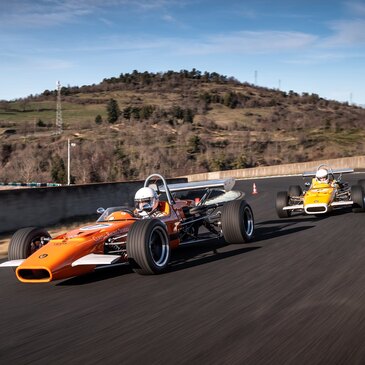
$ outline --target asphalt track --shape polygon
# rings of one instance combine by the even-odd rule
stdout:
[[[158,276],[139,276],[125,267],[99,272],[86,276],[48,284],[23,284],[17,281],[11,269],[0,269],[0,364],[263,364],[365,364],[365,213],[355,214],[348,210],[320,218],[305,216],[295,216],[288,219],[277,219],[274,206],[276,192],[303,181],[300,177],[255,180],[258,190],[258,195],[251,195],[253,180],[239,182],[238,187],[247,192],[247,199],[253,207],[256,221],[256,239],[252,244],[228,245],[217,242],[176,250],[169,272]],[[365,175],[348,175],[348,181],[354,182]]]

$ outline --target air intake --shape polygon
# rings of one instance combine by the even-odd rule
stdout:
[[[305,207],[305,212],[308,214],[319,214],[326,213],[328,209],[327,205],[325,204],[310,204],[306,206]]]
[[[16,272],[17,275],[19,280],[23,282],[47,282],[51,281],[51,275],[49,271],[43,268],[35,269],[19,268]]]

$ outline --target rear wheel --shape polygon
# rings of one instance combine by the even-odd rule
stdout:
[[[134,223],[129,231],[126,243],[128,259],[138,265],[132,265],[134,271],[143,275],[158,274],[164,271],[169,263],[170,255],[170,249],[167,231],[164,224],[159,219],[144,219]]]
[[[289,186],[289,196],[291,197],[295,196],[293,197],[298,197],[302,195],[302,188],[298,185],[293,185]]]
[[[356,185],[360,185],[363,189],[364,193],[365,191],[365,179],[360,179],[359,181],[358,179],[358,184]]]
[[[354,213],[363,212],[365,209],[364,195],[364,191],[362,187],[359,185],[355,185],[351,187],[351,196],[353,203],[353,209],[352,209]]]
[[[249,204],[244,200],[236,200],[225,203],[222,209],[222,217],[221,221],[224,238],[226,242],[234,244],[247,242],[251,241],[254,235],[254,218],[252,210]]]
[[[45,238],[48,241],[51,236],[46,230],[42,228],[32,227],[26,227],[28,228],[23,228],[15,232],[11,239],[9,243],[8,254],[8,259],[11,260],[25,259],[31,255],[35,252],[46,243]]]
[[[291,212],[288,210],[284,210],[282,209],[286,206],[288,206],[289,201],[289,197],[287,191],[277,192],[276,203],[276,211],[279,218],[287,218],[291,216]]]

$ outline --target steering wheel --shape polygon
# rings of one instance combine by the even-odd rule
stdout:
[[[122,208],[121,211],[129,214],[133,217],[135,217],[134,213],[131,209],[127,208]]]

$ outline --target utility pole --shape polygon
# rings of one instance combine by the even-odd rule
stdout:
[[[57,134],[61,134],[63,130],[62,110],[61,103],[61,85],[59,80],[57,83],[57,101],[56,116],[56,120]]]
[[[258,74],[257,70],[255,70],[254,75],[255,81],[255,85],[257,85],[257,72]]]
[[[76,143],[71,142],[69,138],[67,140],[67,185],[70,185],[71,183],[71,147],[75,147],[76,145]]]
[[[68,139],[67,142],[67,158],[68,156],[67,163],[67,185],[70,185],[70,139]]]

